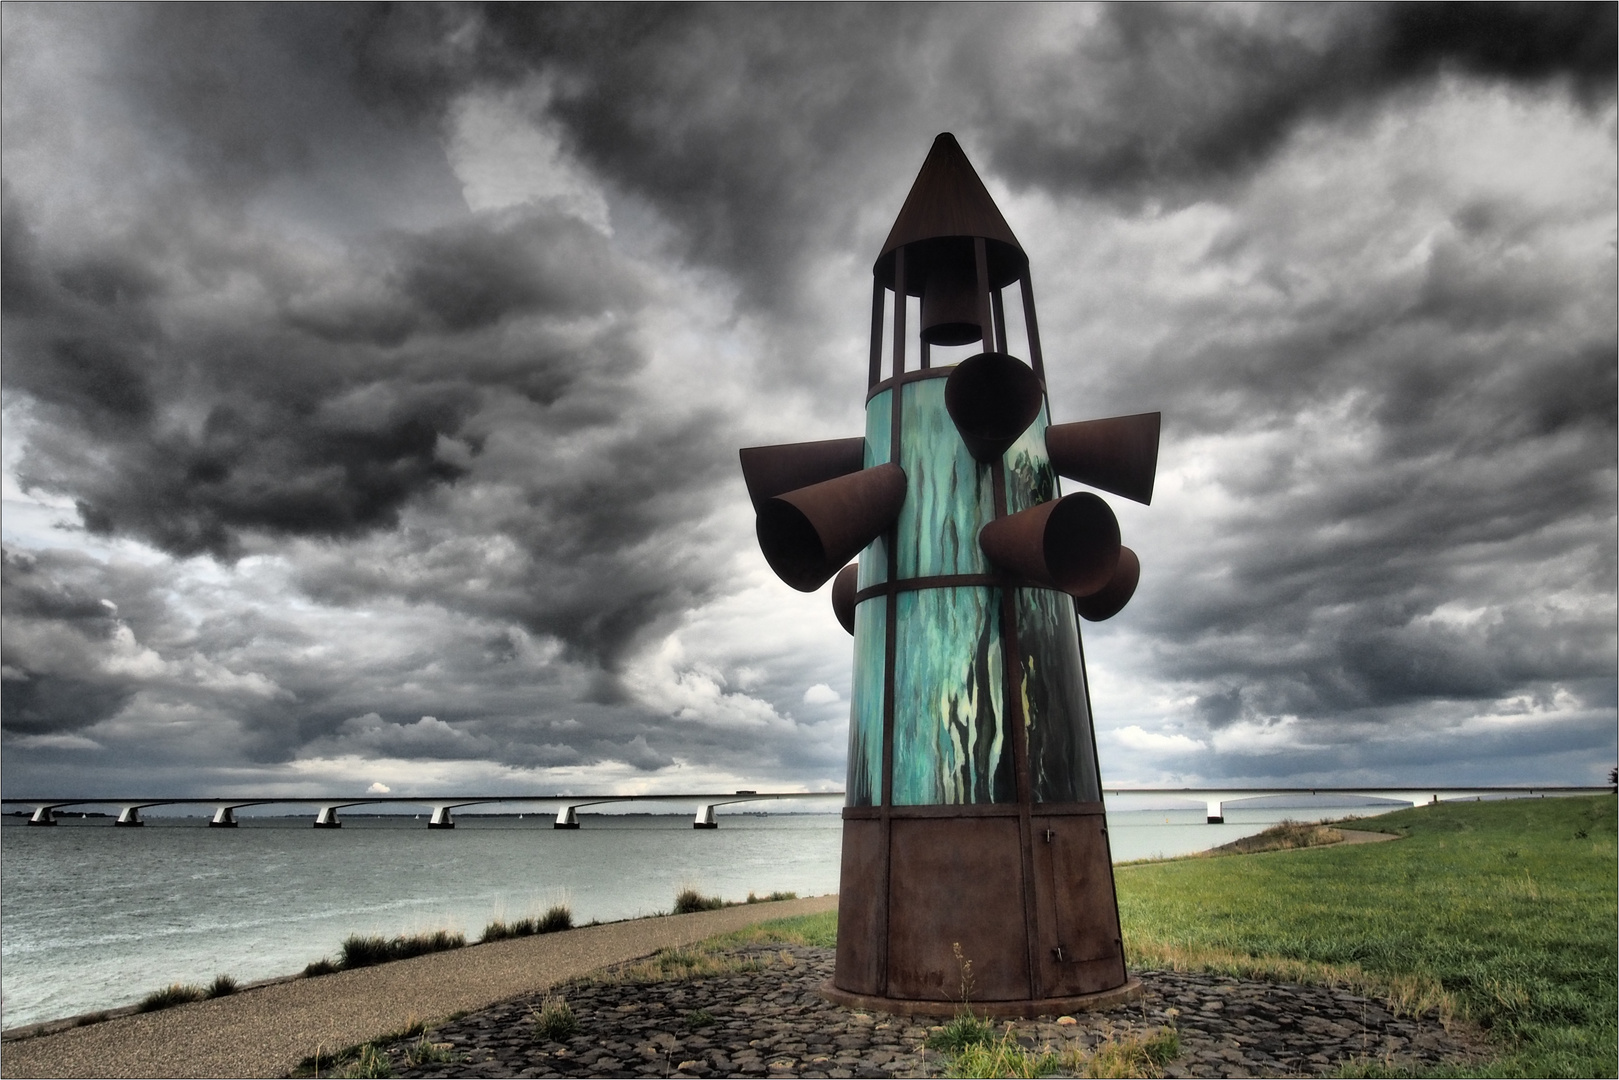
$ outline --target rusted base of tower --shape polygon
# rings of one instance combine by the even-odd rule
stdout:
[[[966,996],[975,1011],[991,1015],[1039,1015],[1055,1009],[1093,1008],[1127,999],[1132,983],[1125,969],[1103,806],[1100,802],[1027,807],[1010,804],[845,809],[836,969],[831,988],[834,1000],[900,1013],[949,1016]]]
[[[969,1009],[976,1016],[998,1018],[1052,1016],[1109,1008],[1141,997],[1144,991],[1140,980],[1132,977],[1122,986],[1115,989],[1086,995],[1015,1002],[968,1002]],[[962,1002],[919,1001],[854,994],[839,990],[830,980],[820,985],[819,994],[834,1004],[853,1009],[882,1012],[903,1016],[952,1017],[963,1011]]]

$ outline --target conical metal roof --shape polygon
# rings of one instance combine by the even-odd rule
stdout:
[[[936,137],[874,266],[874,273],[883,284],[893,287],[894,251],[901,246],[923,245],[922,250],[907,253],[907,293],[919,295],[935,250],[949,244],[949,238],[983,237],[988,243],[992,287],[1001,287],[1017,279],[1028,265],[1023,249],[954,136],[946,131]]]

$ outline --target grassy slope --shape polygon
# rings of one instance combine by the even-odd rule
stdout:
[[[1605,797],[1434,805],[1377,817],[1357,827],[1400,832],[1402,842],[1212,859],[1191,859],[1117,868],[1116,874],[1125,939],[1134,962],[1166,955],[1231,954],[1355,968],[1392,984],[1415,976],[1442,984],[1463,1014],[1488,1029],[1503,1057],[1476,1071],[1479,1075],[1615,1076],[1619,900],[1616,896],[1616,801]]]

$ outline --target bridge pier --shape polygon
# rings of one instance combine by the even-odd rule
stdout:
[[[209,824],[209,828],[238,828],[238,823],[234,816],[234,808],[230,806],[223,806],[217,808]]]
[[[337,806],[322,806],[312,826],[318,829],[334,829],[341,828],[341,823],[337,816]]]
[[[55,826],[57,822],[50,806],[40,806],[33,813],[28,820],[27,824],[31,826]]]
[[[434,807],[427,828],[432,829],[454,829],[455,825],[449,807]]]
[[[693,823],[693,829],[714,829],[718,827],[715,817],[713,804],[705,804],[698,807]]]
[[[574,805],[567,805],[558,810],[553,826],[554,829],[577,830],[580,826]]]
[[[145,824],[139,813],[139,807],[130,806],[122,808],[114,824],[120,827],[139,827]]]
[[[1224,824],[1223,807],[1223,800],[1208,799],[1207,802],[1207,824]]]

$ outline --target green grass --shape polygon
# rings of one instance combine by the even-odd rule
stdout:
[[[974,1046],[986,1046],[995,1039],[995,1030],[989,1023],[964,1010],[945,1024],[930,1032],[924,1043],[930,1049],[957,1055]]]
[[[1340,982],[1387,994],[1413,1009],[1437,1005],[1485,1028],[1500,1057],[1455,1075],[1522,1076],[1613,1076],[1619,1035],[1619,980],[1616,879],[1616,799],[1610,796],[1431,805],[1361,821],[1355,827],[1397,833],[1405,838],[1390,844],[1327,847],[1300,852],[1219,859],[1188,859],[1118,867],[1116,877],[1124,936],[1132,967],[1176,966],[1282,978]]]
[[[343,969],[354,969],[464,947],[467,941],[462,933],[443,930],[385,938],[379,935],[351,935],[342,942],[338,966]]]
[[[573,928],[571,909],[566,905],[558,904],[549,908],[543,915],[526,918],[507,923],[502,920],[492,920],[486,927],[479,942],[488,942],[533,935],[564,931]]]
[[[727,905],[720,897],[704,897],[695,888],[686,888],[676,894],[672,914],[684,914],[719,909]]]
[[[556,995],[545,995],[539,1009],[533,1011],[534,1021],[534,1038],[559,1042],[573,1035],[578,1028],[576,1015],[563,997]]]
[[[203,987],[176,983],[148,994],[137,1005],[137,1011],[142,1013],[162,1010],[186,1003],[202,1000],[208,994]]]

